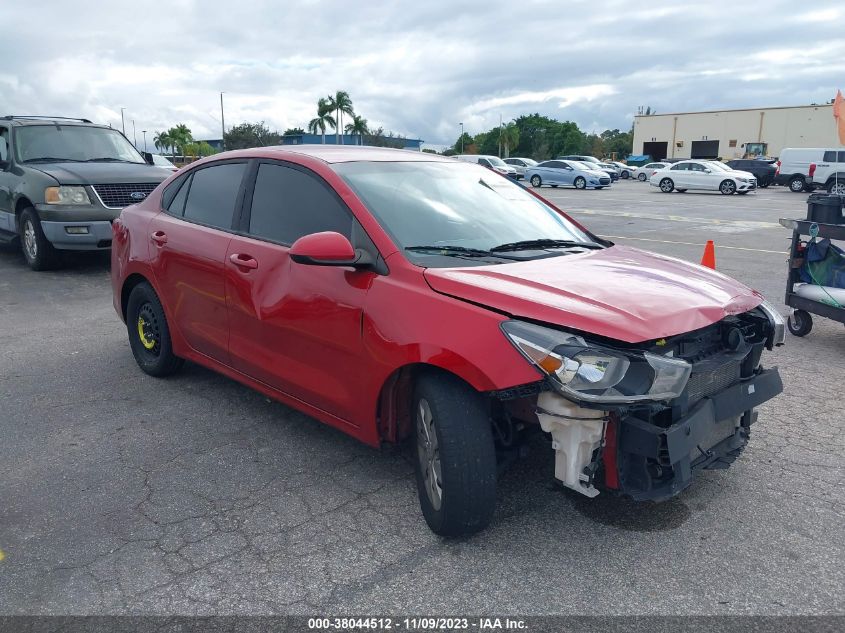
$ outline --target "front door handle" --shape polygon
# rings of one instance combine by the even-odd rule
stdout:
[[[167,242],[167,238],[166,234],[162,231],[156,231],[151,234],[151,240],[160,246],[165,244]]]
[[[245,254],[235,253],[236,254],[231,254],[229,258],[231,262],[237,266],[244,268],[251,269],[258,269],[258,261],[254,258],[250,256]]]

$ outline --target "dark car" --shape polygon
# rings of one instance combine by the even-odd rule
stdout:
[[[757,181],[758,187],[765,188],[774,182],[776,172],[776,168],[772,161],[756,159],[739,159],[726,162],[727,166],[734,170],[750,172],[756,177]]]
[[[184,167],[139,204],[127,208],[115,222],[111,272],[115,310],[126,324],[131,351],[142,371],[159,378],[176,372],[186,359],[208,367],[339,429],[372,446],[410,439],[422,513],[433,532],[455,536],[483,529],[494,515],[498,470],[532,433],[548,432],[555,455],[555,479],[583,496],[624,495],[643,500],[665,500],[678,494],[704,469],[727,467],[747,445],[756,407],[782,391],[778,370],[761,365],[764,350],[784,342],[784,319],[760,294],[709,268],[601,240],[534,192],[487,168],[419,152],[379,148],[301,145],[227,152]],[[145,383],[141,392],[177,393]],[[755,477],[747,465],[741,475]]]
[[[112,236],[111,223],[125,206],[142,201],[170,172],[151,166],[126,138],[117,130],[82,119],[7,116],[0,118],[0,242],[10,243],[19,240],[26,261],[33,270],[45,270],[57,264],[57,250],[102,250],[110,248]]]

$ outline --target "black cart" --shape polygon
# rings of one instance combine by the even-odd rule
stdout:
[[[812,314],[828,318],[841,323],[845,323],[845,308],[838,307],[822,302],[799,296],[793,292],[794,284],[800,282],[799,271],[804,257],[802,236],[812,237],[815,231],[812,227],[817,227],[816,237],[845,241],[845,225],[820,223],[807,220],[780,219],[779,224],[792,231],[792,236],[789,252],[789,269],[786,288],[785,303],[794,310],[787,323],[789,331],[795,336],[804,336],[809,333],[812,328]]]

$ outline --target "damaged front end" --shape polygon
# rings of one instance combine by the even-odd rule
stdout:
[[[783,391],[777,368],[764,369],[760,362],[763,350],[784,343],[784,319],[766,302],[750,311],[733,315],[697,331],[631,345],[607,341],[588,341],[584,337],[532,323],[516,320],[504,322],[502,329],[520,352],[546,376],[536,400],[536,416],[542,429],[551,435],[556,454],[555,477],[568,487],[593,498],[602,490],[614,491],[638,499],[663,500],[685,489],[696,471],[707,468],[726,468],[744,448],[757,415],[755,408]]]

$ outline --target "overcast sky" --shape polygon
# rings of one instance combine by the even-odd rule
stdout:
[[[224,90],[226,124],[264,120],[271,128],[304,127],[315,114],[317,98],[339,90],[348,90],[355,108],[372,126],[423,139],[431,146],[453,143],[462,121],[471,135],[524,113],[537,112],[562,120],[571,119],[587,131],[629,127],[638,106],[650,105],[659,112],[823,103],[845,86],[845,2],[744,1],[660,2],[646,0],[466,2],[427,0],[408,2],[173,0],[166,2],[105,2],[0,0],[5,28],[0,43],[0,113],[82,116],[120,127],[120,107],[126,107],[127,136],[132,136],[131,119],[135,120],[138,137],[185,122],[197,138],[220,138],[219,92]]]

